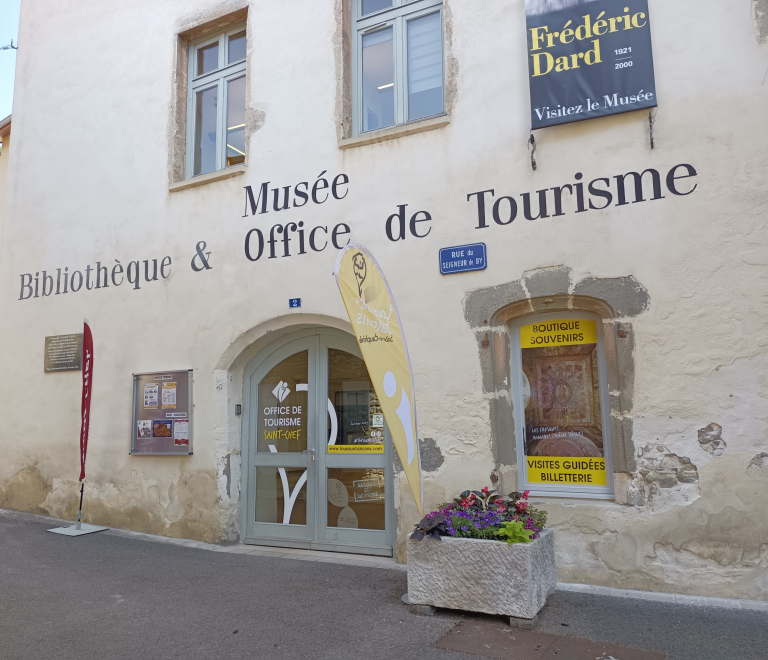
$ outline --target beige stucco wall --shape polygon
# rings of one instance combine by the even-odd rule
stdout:
[[[2,244],[2,233],[4,212],[6,199],[7,181],[10,158],[11,158],[10,146],[11,138],[11,126],[7,125],[0,133],[0,141],[2,144],[2,156],[0,159],[0,247]]]
[[[556,531],[559,580],[718,596],[768,599],[768,455],[768,366],[766,212],[768,206],[767,45],[758,43],[751,0],[736,3],[650,0],[659,107],[650,150],[647,113],[637,112],[536,132],[538,171],[532,171],[528,155],[529,118],[523,0],[450,0],[451,122],[443,128],[353,149],[339,150],[341,32],[334,0],[249,3],[249,112],[263,121],[253,123],[246,174],[170,194],[169,137],[172,133],[176,36],[187,16],[216,8],[204,0],[137,1],[121,6],[24,0],[19,40],[35,46],[18,53],[12,162],[0,252],[0,456],[0,506],[70,517],[75,512],[80,374],[43,374],[44,336],[79,332],[84,315],[90,319],[96,342],[95,385],[86,495],[87,519],[130,529],[208,540],[238,538],[241,435],[233,404],[240,403],[243,366],[275,334],[302,324],[350,328],[332,276],[336,249],[248,262],[242,244],[249,229],[302,220],[307,228],[344,223],[379,259],[399,305],[415,373],[420,437],[434,440],[444,460],[424,477],[428,508],[466,488],[487,485],[495,467],[488,406],[496,394],[483,389],[480,349],[463,307],[469,292],[520,280],[527,271],[563,265],[575,284],[587,278],[635,278],[649,294],[648,309],[632,319],[634,404],[622,412],[632,424],[635,470],[621,479],[620,503],[550,500],[545,506]],[[653,167],[663,174],[682,162],[697,168],[695,193],[575,215],[572,206],[566,216],[476,230],[476,204],[466,194],[491,188],[510,196],[574,182],[576,171],[588,181]],[[195,454],[189,458],[128,456],[132,373],[172,368],[195,370]],[[166,257],[174,261],[166,280],[19,301],[20,274]],[[243,218],[244,185],[279,187],[314,181],[321,174],[350,176],[346,199]],[[483,240],[490,246],[488,270],[443,278],[437,268],[438,248]],[[384,222],[401,204],[432,214],[430,236],[392,243],[384,236]],[[402,478],[396,484],[400,543],[418,514]],[[726,453],[714,457],[700,445],[698,431],[713,423],[721,426]],[[698,481],[665,486],[683,457],[696,466]],[[194,273],[190,263],[201,240],[211,252],[211,269]],[[504,466],[504,487],[515,487],[515,466]],[[288,297],[302,297],[301,311],[288,311]]]

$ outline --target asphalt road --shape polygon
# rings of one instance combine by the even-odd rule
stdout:
[[[441,611],[433,617],[411,615],[399,599],[406,590],[406,574],[400,571],[209,551],[127,537],[108,532],[75,538],[46,533],[50,521],[0,511],[0,659],[5,660],[54,658],[58,660],[155,659],[265,658],[286,659],[478,659],[474,656],[437,650],[433,643],[466,615]],[[764,660],[768,655],[768,613],[704,608],[563,592],[557,592],[541,614],[541,630],[667,652],[670,660]]]
[[[736,610],[671,604],[633,599],[609,597],[556,591],[540,615],[540,631],[555,634],[566,634],[638,648],[666,652],[669,660],[768,660],[768,612]]]

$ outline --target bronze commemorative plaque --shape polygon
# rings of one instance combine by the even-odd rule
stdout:
[[[45,338],[44,373],[51,373],[65,371],[80,371],[82,367],[82,351],[83,333],[66,335],[50,336]]]

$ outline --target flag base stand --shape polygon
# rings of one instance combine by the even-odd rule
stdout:
[[[104,531],[109,529],[109,527],[90,525],[81,521],[82,515],[82,510],[84,487],[84,482],[80,481],[80,499],[77,522],[73,525],[69,527],[63,527],[46,530],[47,531],[68,536],[79,536]]]
[[[80,523],[80,527],[78,530],[78,525],[76,524],[69,527],[63,527],[46,530],[50,532],[68,536],[79,536],[104,531],[110,529],[109,527],[97,526],[84,523]]]

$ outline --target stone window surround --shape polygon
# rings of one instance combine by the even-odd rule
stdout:
[[[375,131],[367,132],[355,137],[347,138],[340,140],[338,144],[338,149],[343,150],[379,143],[412,135],[442,128],[450,124],[450,117],[443,115],[404,124]]]
[[[197,177],[186,179],[187,102],[188,79],[188,51],[190,42],[206,34],[220,32],[238,23],[246,22],[247,41],[246,62],[246,141],[263,123],[263,117],[250,108],[250,77],[248,70],[251,48],[251,26],[248,21],[249,7],[248,0],[227,0],[183,18],[177,23],[175,39],[171,105],[169,120],[169,154],[168,171],[170,192],[176,192],[200,185],[242,174],[247,168],[249,157],[246,148],[246,160],[243,166],[235,168],[228,168]]]
[[[504,491],[517,488],[517,483],[504,483],[510,468],[517,468],[516,432],[512,394],[510,325],[522,317],[543,312],[591,312],[602,318],[607,381],[610,403],[610,430],[616,503],[628,504],[628,486],[636,466],[632,432],[632,414],[634,387],[634,334],[630,319],[646,311],[650,302],[647,290],[632,276],[613,278],[598,278],[588,277],[573,285],[571,269],[564,265],[525,272],[520,280],[469,292],[463,300],[465,317],[475,334],[480,362],[483,392],[488,399],[491,431],[491,443],[496,469],[502,481],[501,486]]]

